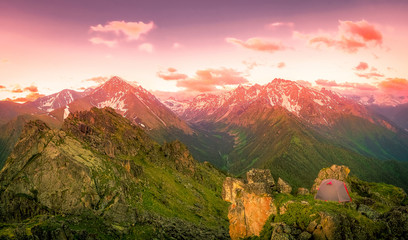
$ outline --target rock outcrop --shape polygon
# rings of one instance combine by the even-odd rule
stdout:
[[[292,192],[292,188],[288,183],[283,180],[284,179],[279,178],[277,184],[277,190],[281,193],[290,194]]]
[[[178,140],[169,143],[165,143],[162,148],[165,156],[171,163],[175,168],[177,170],[186,174],[190,175],[194,175],[195,171],[195,161],[185,145]]]
[[[297,195],[306,195],[310,194],[310,191],[306,188],[298,188]]]
[[[332,166],[328,168],[324,168],[318,173],[318,177],[315,180],[313,185],[311,189],[311,193],[316,193],[321,183],[324,179],[336,179],[340,181],[346,182],[348,176],[350,172],[350,169],[346,166],[341,165],[341,166],[336,165],[332,165]],[[350,190],[349,186],[347,186],[349,190]]]
[[[20,221],[26,218],[45,213],[74,214],[81,214],[88,211],[104,212],[105,216],[109,216],[120,221],[132,221],[135,217],[135,211],[128,209],[128,205],[123,202],[125,189],[129,187],[128,183],[115,181],[115,175],[111,170],[119,170],[108,165],[91,151],[82,147],[82,144],[62,131],[49,129],[42,121],[33,121],[28,123],[5,166],[0,173],[1,190],[0,195],[0,219],[6,221]],[[103,178],[95,172],[108,172]],[[121,214],[115,215],[115,211],[118,207],[122,210]],[[131,178],[127,174],[123,178]]]
[[[229,210],[228,216],[230,224],[229,230],[230,236],[233,240],[259,234],[269,216],[277,213],[277,209],[273,202],[271,194],[274,188],[274,181],[269,170],[253,169],[247,173],[247,179],[248,183],[246,184],[241,180],[228,177],[224,180],[222,196],[224,200],[231,203]]]

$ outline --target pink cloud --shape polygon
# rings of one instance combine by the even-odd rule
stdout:
[[[189,76],[185,75],[187,74],[177,73],[177,69],[171,67],[167,69],[167,72],[159,72],[158,71],[157,76],[165,80],[180,80],[185,79]]]
[[[82,82],[94,82],[98,84],[101,84],[105,82],[109,79],[108,77],[98,76],[99,77],[95,77],[83,80]]]
[[[268,52],[273,53],[277,51],[285,50],[287,48],[281,43],[273,42],[269,40],[261,38],[258,38],[254,37],[256,38],[251,38],[246,41],[244,41],[234,38],[226,38],[225,40],[229,43],[230,43],[250,49],[258,51],[264,51]]]
[[[363,62],[360,62],[359,65],[357,65],[354,69],[358,71],[362,71],[368,69],[368,67],[369,67],[367,63]]]
[[[21,93],[24,91],[20,88],[15,88],[10,92],[15,93]]]
[[[325,36],[316,36],[318,37],[314,37],[309,40],[309,44],[313,45],[314,44],[320,44],[322,43],[328,46],[329,47],[335,46],[336,45],[336,41],[335,40]]]
[[[167,71],[172,73],[177,72],[177,69],[170,67],[167,69]]]
[[[374,91],[378,89],[378,88],[370,84],[366,83],[353,83],[348,82],[340,84],[339,85],[339,86],[349,88],[351,88],[364,91]]]
[[[273,22],[275,23],[271,23],[266,26],[269,28],[274,28],[287,26],[288,27],[294,27],[294,23],[292,22]]]
[[[349,33],[352,35],[361,37],[364,42],[367,42],[372,41],[378,44],[382,44],[382,34],[376,29],[374,25],[371,24],[364,20],[356,22],[348,21],[339,21],[340,23],[339,29],[340,31],[345,33],[345,34]]]
[[[366,99],[370,98],[379,99],[389,98],[391,95],[391,98],[400,99],[401,101],[406,103],[408,99],[408,80],[404,78],[388,78],[382,81],[375,85],[370,84],[366,83],[354,83],[350,82],[340,83],[336,83],[335,81],[321,80],[316,80],[316,84],[321,87],[325,87],[335,91],[339,92],[344,95],[359,99]]]
[[[248,80],[240,75],[242,74],[233,69],[222,68],[220,69],[212,69],[198,70],[193,78],[178,81],[177,84],[178,87],[183,87],[187,90],[195,91],[199,92],[203,92],[218,91],[217,87],[223,87],[226,85],[235,85],[249,82]]]
[[[287,65],[283,62],[279,62],[277,66],[279,68],[283,68]]]
[[[380,77],[384,77],[384,75],[376,72],[369,72],[367,73],[355,73],[357,76],[368,79],[373,78]]]
[[[333,80],[331,81],[323,79],[319,79],[315,81],[316,84],[321,86],[328,87],[335,87],[339,85]]]
[[[358,51],[359,48],[365,47],[367,46],[366,43],[358,41],[352,38],[347,38],[343,36],[340,41],[337,41],[337,44],[338,48],[350,53],[354,53]]]
[[[370,44],[381,45],[383,37],[380,31],[376,29],[374,25],[363,20],[355,22],[351,21],[339,21],[338,29],[335,35],[331,34],[308,35],[297,32],[292,33],[294,36],[299,38],[308,40],[309,45],[316,47],[320,47],[322,45],[329,47],[334,47],[349,53],[356,53],[359,49],[368,47]]]
[[[40,94],[37,92],[32,92],[34,93],[30,93],[25,97],[14,98],[12,99],[8,98],[1,100],[4,101],[9,101],[13,102],[22,103],[30,101],[33,101],[37,99],[38,98],[46,96],[42,94]]]
[[[140,45],[139,44],[138,48],[141,52],[142,51],[149,53],[152,53],[154,50],[154,46],[150,43],[144,43]]]
[[[242,62],[246,67],[249,70],[251,70],[256,67],[263,65],[264,64],[261,64],[255,61],[249,61],[243,60]]]
[[[380,82],[378,85],[383,91],[390,94],[394,94],[408,97],[408,80],[403,78],[389,78],[385,80]]]
[[[24,88],[24,91],[34,92],[32,93],[37,92],[38,92],[38,88],[36,86],[32,85],[31,86]]]
[[[112,32],[119,36],[120,32],[126,36],[128,40],[135,40],[139,39],[142,34],[146,34],[153,29],[155,25],[152,21],[148,23],[145,23],[141,21],[139,22],[134,22],[116,21],[112,21],[104,25],[99,24],[95,26],[91,26],[90,29],[95,32],[101,32],[105,33]]]
[[[218,91],[215,85],[210,85],[205,83],[205,82],[195,80],[191,79],[193,80],[189,80],[179,81],[177,84],[178,87],[182,87],[185,88],[185,91],[206,92]]]
[[[363,72],[369,68],[369,66],[368,64],[364,62],[360,62],[354,69],[354,70],[359,71],[354,73],[359,77],[365,78],[368,79],[373,78],[384,77],[384,75],[380,73],[377,72],[377,68],[373,67],[371,67],[370,72]]]
[[[353,82],[337,83],[337,82],[333,80],[331,81],[323,79],[319,79],[315,81],[316,84],[323,87],[334,88],[345,88],[357,90],[366,91],[373,91],[378,89],[378,88],[370,84],[364,83],[351,83]]]
[[[0,85],[0,89],[5,89],[6,87],[4,85]]]
[[[158,73],[158,76],[165,80],[173,80],[177,81],[176,86],[184,88],[184,91],[191,92],[218,92],[227,85],[236,85],[244,83],[248,83],[248,80],[246,78],[242,77],[242,73],[237,71],[233,69],[226,68],[214,69],[211,68],[203,70],[197,70],[195,76],[189,78],[187,75],[178,73],[173,68],[169,68],[171,69],[165,74],[161,72]]]
[[[115,40],[106,40],[99,37],[94,37],[88,40],[93,44],[100,44],[105,45],[111,48],[116,46],[117,45],[117,41]]]

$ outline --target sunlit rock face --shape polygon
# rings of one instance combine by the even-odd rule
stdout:
[[[276,214],[277,210],[274,204],[271,194],[275,187],[275,183],[269,170],[253,169],[247,173],[247,183],[239,179],[227,177],[223,184],[223,199],[231,203],[229,210],[228,216],[230,224],[229,231],[231,239],[238,239],[254,235],[260,236],[259,235],[266,221],[271,214]]]

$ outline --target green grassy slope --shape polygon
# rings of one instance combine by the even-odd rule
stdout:
[[[358,118],[344,118],[329,130],[324,128],[318,129],[313,128],[282,108],[277,107],[271,108],[255,106],[248,108],[236,117],[217,124],[214,132],[226,132],[234,141],[232,151],[226,153],[224,157],[227,161],[223,161],[218,165],[235,175],[242,175],[251,168],[269,168],[273,175],[281,177],[295,187],[311,187],[313,180],[320,169],[335,164],[347,165],[356,175],[365,180],[390,183],[408,189],[408,174],[408,163],[404,162],[391,160],[383,161],[373,157],[377,155],[394,159],[392,155],[402,157],[404,150],[404,143],[398,142],[398,137],[391,131]],[[371,149],[364,152],[361,149]],[[378,153],[387,153],[382,155]]]
[[[172,128],[165,130],[152,130],[147,133],[156,140],[161,142],[179,140],[185,144],[194,157],[196,159],[201,162],[209,162],[218,168],[224,171],[227,171],[228,154],[234,149],[234,137],[222,129],[220,130],[218,125],[214,123],[203,123],[190,126],[194,130],[194,134],[187,134],[178,129]],[[153,136],[161,136],[161,139],[158,139]]]
[[[321,127],[318,131],[326,141],[351,150],[366,156],[387,160],[392,159],[402,161],[408,161],[408,135],[402,131],[394,132],[384,127],[370,122],[364,119],[353,116],[349,116],[345,115],[338,119],[334,125],[329,128]]]

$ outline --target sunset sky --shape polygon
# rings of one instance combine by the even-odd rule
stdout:
[[[306,1],[281,0],[251,1],[247,0],[221,1],[122,1],[88,1],[68,1],[54,0],[28,1],[0,1],[0,99],[9,99],[22,101],[57,92],[66,88],[78,90],[99,84],[114,75],[139,84],[159,96],[168,96],[170,91],[180,96],[189,96],[200,93],[221,91],[242,84],[264,84],[276,78],[282,78],[316,86],[359,95],[392,95],[408,101],[408,1],[352,0],[339,1],[317,0]]]

